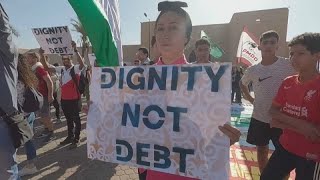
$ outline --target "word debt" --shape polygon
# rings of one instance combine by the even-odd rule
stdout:
[[[68,47],[59,47],[55,48],[49,48],[50,53],[55,54],[68,54]]]
[[[229,65],[221,65],[218,70],[216,74],[214,72],[211,66],[200,65],[198,66],[173,66],[171,67],[167,66],[161,67],[160,71],[155,68],[157,67],[148,67],[149,72],[145,74],[145,69],[141,67],[135,67],[131,69],[125,74],[125,68],[119,68],[119,74],[116,74],[116,71],[112,68],[102,68],[101,81],[101,88],[106,89],[113,88],[117,83],[117,88],[123,89],[125,82],[128,87],[133,90],[154,90],[154,84],[157,84],[160,90],[169,90],[169,89],[173,91],[177,90],[178,82],[179,78],[183,73],[187,74],[187,83],[186,87],[188,91],[193,91],[195,84],[196,79],[196,75],[204,72],[208,76],[211,81],[211,92],[219,92],[219,81],[224,74]],[[170,88],[167,87],[167,80],[171,80]],[[135,75],[139,75],[135,82],[133,79]]]
[[[116,157],[117,161],[126,162],[132,161],[134,159],[136,160],[136,164],[141,166],[148,167],[152,167],[162,169],[166,169],[170,168],[171,164],[170,156],[174,153],[179,154],[179,172],[184,173],[186,172],[187,156],[195,155],[195,151],[192,149],[186,149],[178,147],[174,147],[170,149],[164,146],[153,144],[155,145],[140,143],[136,143],[136,147],[132,147],[128,141],[116,139]],[[154,156],[153,162],[149,162],[145,160],[149,157],[149,153],[153,153],[153,158]],[[133,158],[134,153],[135,154],[136,154],[136,158]],[[152,150],[153,152],[149,151]]]

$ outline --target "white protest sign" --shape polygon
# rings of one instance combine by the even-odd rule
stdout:
[[[198,178],[204,180],[208,179],[227,180],[229,171],[229,140],[223,133],[218,130],[218,126],[230,121],[231,64],[227,63],[204,64],[175,66],[108,67],[104,68],[93,67],[93,75],[90,87],[91,101],[87,124],[87,134],[88,158],[144,168],[178,175]]]
[[[72,40],[70,32],[67,26],[63,26],[61,27],[51,27],[37,28],[33,28],[32,31],[38,42],[40,46],[45,52],[47,54],[68,54],[72,56],[73,52],[71,44]]]

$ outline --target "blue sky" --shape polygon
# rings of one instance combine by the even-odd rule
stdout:
[[[228,23],[234,13],[238,12],[277,8],[289,7],[288,41],[294,36],[304,32],[320,32],[320,24],[318,18],[319,14],[320,0],[229,0],[185,0],[190,5],[187,9],[192,19],[194,25]],[[53,26],[70,25],[70,19],[76,16],[67,0],[0,0],[10,17],[11,23],[19,32],[21,36],[16,40],[19,47],[24,48],[34,48],[39,46],[31,32],[31,28],[40,27]],[[143,14],[146,12],[151,20],[155,20],[158,14],[157,5],[161,0],[119,0],[120,4],[121,22],[121,32],[123,44],[140,44],[140,23],[148,20]],[[75,40],[79,39],[78,33],[71,33]]]

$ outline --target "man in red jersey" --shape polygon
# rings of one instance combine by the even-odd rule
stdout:
[[[283,133],[280,138],[280,148],[275,150],[261,176],[261,180],[281,180],[294,169],[296,169],[296,180],[316,180],[320,179],[320,92],[320,75],[316,67],[317,62],[320,58],[320,33],[306,33],[296,37],[289,43],[290,51],[290,59],[294,67],[300,74],[288,77],[283,82],[279,89],[278,93],[273,102],[270,112],[272,116],[271,126],[283,129]]]

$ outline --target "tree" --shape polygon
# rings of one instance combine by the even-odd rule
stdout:
[[[86,57],[84,56],[87,55],[90,44],[88,36],[83,27],[81,23],[78,19],[71,19],[71,23],[74,28],[74,31],[80,33],[81,35],[80,34],[81,38],[81,40],[82,54],[81,52],[82,57]]]

